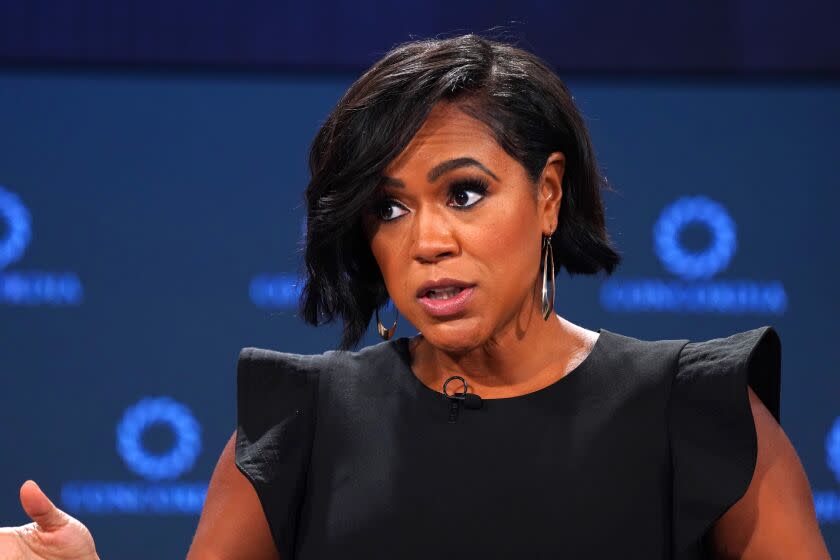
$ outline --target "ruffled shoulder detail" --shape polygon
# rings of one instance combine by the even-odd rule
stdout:
[[[707,558],[709,528],[736,502],[744,495],[752,479],[757,459],[757,436],[747,390],[748,384],[776,419],[780,421],[781,342],[776,330],[769,325],[733,334],[727,337],[687,343],[681,350],[673,383],[669,407],[669,428],[673,474],[673,557],[678,560]]]
[[[305,490],[316,420],[319,374],[326,365],[324,355],[300,355],[249,347],[240,351],[237,366],[237,422],[235,452],[235,465],[250,481],[258,495],[274,540],[281,558],[293,558],[298,518]]]

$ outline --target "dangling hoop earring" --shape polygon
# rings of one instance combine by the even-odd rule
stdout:
[[[381,322],[379,316],[379,310],[378,306],[375,310],[376,319],[377,323],[377,331],[380,337],[386,341],[391,339],[395,331],[397,325],[398,315],[395,319],[393,324],[390,328],[386,328]]]
[[[551,244],[551,234],[548,236],[543,236],[543,268],[541,298],[541,309],[543,319],[547,321],[553,310],[555,295],[555,276],[553,252]],[[549,260],[550,262],[550,278],[549,275]]]

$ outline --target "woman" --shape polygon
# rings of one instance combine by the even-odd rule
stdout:
[[[600,191],[603,186],[584,123],[563,83],[537,57],[512,46],[467,35],[450,39],[412,42],[396,47],[353,84],[319,132],[311,148],[303,317],[313,325],[339,318],[345,323],[341,350],[308,356],[244,348],[238,362],[238,424],[214,471],[188,559],[395,558],[829,558],[815,516],[808,482],[794,449],[779,425],[780,341],[769,325],[700,343],[683,340],[644,341],[602,329],[591,331],[553,313],[554,273],[559,266],[572,273],[612,272],[620,260],[605,231]],[[83,525],[56,509],[29,480],[21,489],[21,503],[36,523],[6,531],[2,558],[96,558],[93,542]],[[389,300],[419,332],[415,337],[391,339],[396,322],[381,323],[378,310]],[[374,315],[383,342],[352,353]]]

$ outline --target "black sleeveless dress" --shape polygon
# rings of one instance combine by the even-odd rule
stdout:
[[[748,383],[779,421],[781,343],[774,328],[767,326],[705,341],[671,340],[644,341],[603,329],[586,359],[558,381],[537,391],[511,398],[485,399],[482,409],[462,408],[450,423],[450,399],[423,384],[410,369],[409,339],[404,337],[348,352],[301,355],[256,348],[242,348],[238,360],[236,465],[256,489],[281,559],[416,559],[445,558],[706,559],[709,530],[715,521],[746,492],[754,471],[758,443],[747,392]]]

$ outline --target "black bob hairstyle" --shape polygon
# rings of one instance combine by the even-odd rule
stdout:
[[[305,281],[299,302],[303,320],[315,326],[341,318],[344,324],[341,351],[355,347],[364,335],[375,310],[387,303],[388,295],[380,271],[363,232],[361,218],[376,194],[384,168],[408,145],[437,101],[454,102],[466,113],[488,125],[501,147],[522,165],[533,183],[537,182],[550,152],[561,151],[566,159],[557,229],[551,238],[556,268],[565,267],[569,274],[594,274],[603,269],[610,275],[621,260],[606,232],[600,188],[610,188],[598,170],[588,131],[567,87],[539,57],[515,46],[471,34],[448,38],[412,41],[395,46],[351,85],[315,136],[309,152],[310,181],[305,192],[307,209],[306,238],[304,251]]]

